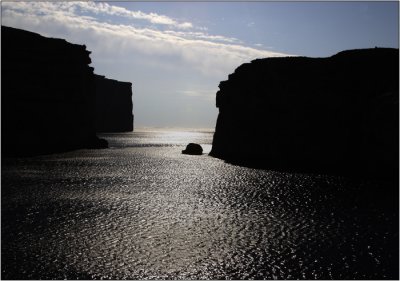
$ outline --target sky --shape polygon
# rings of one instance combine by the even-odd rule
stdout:
[[[97,74],[104,75],[109,78],[133,83],[133,110],[135,118],[135,127],[161,127],[214,128],[218,113],[215,103],[215,97],[220,81],[227,80],[229,75],[241,64],[257,58],[280,56],[295,56],[326,57],[347,49],[382,47],[399,48],[399,2],[182,2],[12,2],[2,1],[1,6],[1,24],[36,32],[47,37],[63,38],[72,43],[86,45],[91,52],[92,66]]]

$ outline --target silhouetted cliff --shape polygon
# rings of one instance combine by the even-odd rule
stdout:
[[[89,66],[91,60],[85,46],[73,44],[61,39],[47,38],[35,33],[13,28],[1,26],[2,48],[2,90],[1,94],[2,118],[2,153],[6,155],[24,155],[48,153],[86,147],[91,148],[106,146],[106,141],[96,138],[94,123],[95,107],[95,88],[93,68]]]
[[[128,82],[122,82],[111,79],[108,79],[103,76],[95,75],[96,89],[96,116],[95,123],[97,132],[120,132],[133,131],[132,96],[132,83]]]
[[[228,80],[220,83],[216,98],[216,104],[219,110],[211,155],[235,163],[273,169],[318,172],[371,176],[388,176],[397,178],[398,170],[399,121],[398,117],[399,83],[399,49],[376,48],[345,51],[327,58],[289,57],[258,59],[240,66],[230,75]]]

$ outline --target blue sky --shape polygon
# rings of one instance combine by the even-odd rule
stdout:
[[[380,47],[398,47],[399,2],[96,2],[6,2],[2,1],[2,24],[37,32],[45,36],[63,38],[73,43],[85,44],[91,52],[92,65],[97,73],[114,79],[133,82],[133,100],[136,127],[194,127],[214,128],[218,111],[215,105],[215,94],[218,90],[218,84],[243,63],[256,58],[293,55],[316,57],[330,56],[345,49]]]

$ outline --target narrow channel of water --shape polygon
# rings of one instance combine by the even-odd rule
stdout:
[[[2,279],[101,279],[330,279],[398,279],[398,193],[388,194],[377,190],[396,190],[392,183],[354,180],[342,177],[306,174],[295,174],[253,169],[231,165],[207,155],[198,156],[182,155],[181,151],[189,141],[202,144],[206,154],[211,149],[212,131],[177,131],[143,130],[128,134],[105,134],[112,148],[103,150],[81,150],[59,154],[27,158],[2,159],[2,213],[1,246]]]

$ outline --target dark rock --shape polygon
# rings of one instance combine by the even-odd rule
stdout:
[[[88,141],[86,148],[93,149],[103,149],[108,148],[108,144],[107,140],[99,138],[96,136],[92,138]]]
[[[91,64],[90,54],[85,45],[72,44],[62,39],[47,38],[35,33],[9,27],[1,26],[2,44],[2,90],[1,94],[2,118],[2,154],[7,156],[20,155],[33,155],[59,152],[88,147],[106,147],[105,141],[97,139],[95,122],[96,106],[96,81]],[[127,111],[131,111],[131,101],[129,98],[128,105],[121,109],[126,118],[124,125],[133,122]],[[114,93],[120,84],[114,83],[106,89]],[[113,94],[107,94],[108,104],[114,105]],[[100,104],[105,104],[104,98]],[[121,103],[117,97],[117,104]],[[128,101],[128,96],[123,98]],[[125,89],[123,95],[127,95]],[[102,91],[100,97],[104,97]]]
[[[398,178],[398,144],[399,122],[398,118],[399,80],[399,49],[376,48],[345,51],[328,58],[290,57],[258,59],[240,66],[230,75],[228,80],[220,83],[216,98],[216,102],[219,112],[210,155],[238,164],[283,170],[329,173]]]
[[[40,154],[79,148],[85,146],[88,139],[95,135],[93,119],[94,113],[94,100],[95,94],[93,70],[89,65],[91,61],[85,46],[73,44],[61,39],[47,38],[32,32],[1,26],[2,46],[2,153],[7,154]]]
[[[133,131],[133,115],[132,111],[133,107],[132,100],[132,83],[128,82],[122,82],[112,79],[108,79],[103,76],[95,75],[96,91],[96,119],[95,117],[96,132],[124,132]]]
[[[203,150],[201,146],[199,144],[193,143],[189,143],[186,148],[186,149],[182,151],[183,154],[198,155],[202,155]]]

